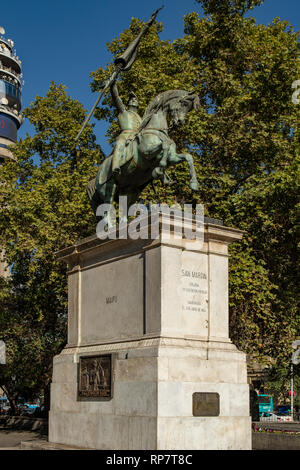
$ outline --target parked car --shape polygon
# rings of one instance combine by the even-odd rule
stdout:
[[[273,405],[273,399],[272,395],[266,394],[258,394],[258,396],[259,414],[261,417],[264,413],[268,412],[269,413],[273,413],[274,410]]]
[[[43,405],[36,408],[35,409],[33,415],[34,416],[38,418],[47,418],[48,413],[47,412],[44,405]]]

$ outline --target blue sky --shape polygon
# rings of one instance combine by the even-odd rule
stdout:
[[[105,45],[130,25],[131,18],[136,17],[147,20],[155,9],[164,4],[164,8],[159,14],[158,19],[164,23],[164,30],[160,38],[173,40],[183,34],[183,16],[192,11],[201,12],[199,5],[193,0],[72,0],[15,0],[10,2],[2,2],[0,23],[6,30],[5,37],[13,39],[15,43],[17,54],[22,61],[25,84],[23,90],[23,106],[27,106],[34,100],[36,95],[44,96],[47,92],[51,80],[66,85],[71,96],[81,101],[86,109],[90,110],[98,95],[92,93],[89,86],[90,82],[89,73],[100,66],[104,66],[111,58]],[[265,4],[251,12],[258,22],[267,24],[276,16],[289,20],[296,30],[300,30],[300,0],[265,0]],[[110,150],[105,141],[106,123],[96,123],[95,130],[98,142],[106,153]],[[25,122],[19,131],[19,137],[23,137],[26,132],[33,133],[29,123]]]

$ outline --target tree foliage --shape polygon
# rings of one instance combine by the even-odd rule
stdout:
[[[293,390],[295,394],[293,401],[295,409],[299,412],[300,400],[300,396],[299,392],[300,388],[300,370],[299,366],[293,366],[293,372],[290,367],[286,367],[285,364],[281,364],[273,366],[269,370],[266,379],[265,387],[268,392],[269,393],[276,397],[277,404],[284,404],[291,401],[291,394],[289,393],[291,390],[291,376],[293,373]]]
[[[262,4],[265,0],[203,0],[195,0],[201,4],[206,15],[211,15],[215,17],[219,16],[233,16],[238,14],[243,15],[248,11]]]
[[[299,330],[296,226],[299,155],[299,107],[292,103],[292,83],[300,77],[299,52],[299,37],[290,24],[277,18],[268,26],[257,24],[253,18],[245,18],[244,13],[263,2],[259,0],[198,0],[206,15],[200,18],[196,11],[185,16],[185,36],[169,42],[158,38],[163,26],[159,22],[153,25],[140,45],[137,58],[132,68],[121,76],[119,83],[120,94],[126,103],[132,90],[139,96],[141,114],[153,97],[166,90],[183,89],[196,91],[200,97],[201,111],[189,113],[185,125],[171,134],[179,151],[188,151],[193,154],[200,187],[199,193],[193,193],[188,186],[189,177],[187,165],[183,163],[169,171],[176,186],[163,187],[158,183],[144,190],[142,198],[172,203],[176,194],[177,201],[204,203],[207,216],[223,219],[224,224],[245,230],[244,239],[230,248],[230,334],[233,341],[240,349],[263,359],[268,356],[282,365],[290,359],[290,346]],[[37,97],[24,113],[34,127],[36,133],[18,142],[14,149],[15,160],[0,168],[1,236],[0,245],[5,245],[7,261],[12,268],[9,280],[1,279],[0,306],[0,337],[7,343],[8,363],[1,373],[0,380],[12,400],[19,394],[34,394],[50,382],[52,358],[65,345],[67,304],[66,267],[56,261],[55,251],[95,231],[95,221],[85,194],[86,183],[94,177],[103,156],[90,126],[82,133],[80,154],[73,151],[73,143],[85,116],[85,111],[79,102],[70,98],[63,87],[52,83],[46,97]],[[107,46],[115,58],[126,48],[140,30],[143,22],[133,18],[130,26]],[[108,94],[96,112],[97,119],[106,119],[110,124],[107,135],[110,142],[114,141],[119,131],[111,100]],[[112,63],[92,73],[92,91],[99,91],[114,68]]]

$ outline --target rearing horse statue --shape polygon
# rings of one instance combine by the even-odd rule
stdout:
[[[139,195],[144,188],[155,179],[159,179],[165,184],[170,183],[166,171],[167,167],[185,161],[189,164],[190,179],[189,186],[194,191],[198,191],[198,183],[192,155],[185,153],[176,153],[176,144],[168,135],[169,126],[176,127],[182,125],[188,112],[201,109],[198,95],[184,90],[172,90],[161,93],[152,100],[145,111],[141,124],[135,135],[129,138],[123,148],[123,153],[120,160],[119,174],[113,174],[112,167],[113,154],[106,158],[100,166],[96,178],[88,182],[87,191],[91,205],[96,215],[98,205],[105,203],[113,204],[122,195],[126,195],[128,207],[137,201]]]

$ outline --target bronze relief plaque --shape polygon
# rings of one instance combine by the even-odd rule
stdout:
[[[78,392],[78,398],[83,399],[89,399],[112,398],[112,355],[99,355],[95,356],[80,357],[79,362]]]
[[[220,408],[220,398],[218,393],[206,392],[208,393],[197,392],[193,394],[193,416],[209,417],[214,416],[219,416]]]

